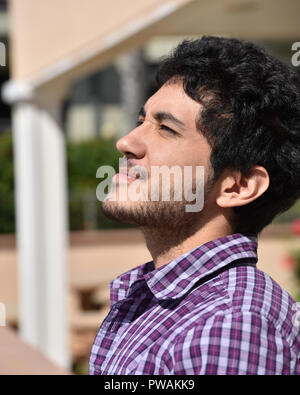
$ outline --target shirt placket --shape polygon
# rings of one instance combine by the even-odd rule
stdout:
[[[131,320],[125,320],[129,310],[131,315],[135,313],[134,309],[138,309],[140,304],[139,299],[134,297],[135,292],[137,292],[142,285],[143,280],[137,280],[135,284],[131,288],[128,293],[128,296],[124,299],[115,303],[112,307],[110,312],[103,322],[98,332],[99,336],[106,339],[111,338],[111,343],[109,352],[101,365],[101,370],[98,369],[98,374],[111,374],[111,370],[115,369],[115,365],[118,357],[117,351],[119,347],[120,339],[123,339],[126,331],[131,324]]]

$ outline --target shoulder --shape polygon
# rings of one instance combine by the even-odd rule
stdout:
[[[260,314],[248,311],[230,312],[218,312],[200,325],[195,325],[177,337],[173,350],[174,368],[177,374],[288,374],[294,374],[299,367],[299,343],[297,352],[291,348],[287,340],[270,321]]]
[[[270,276],[255,268],[239,267],[223,273],[211,282],[210,290],[215,290],[211,305],[207,305],[205,310],[197,309],[196,316],[174,340],[173,354],[178,374],[188,371],[192,374],[235,374],[239,373],[252,374],[283,374],[291,374],[299,368],[300,342],[300,328],[295,323],[295,302],[288,293],[281,288]],[[194,298],[199,298],[202,289],[195,290]],[[189,371],[188,366],[193,367]]]
[[[296,304],[295,300],[273,279],[267,274],[257,268],[249,267],[238,267],[222,274],[219,279],[228,296],[228,301],[229,312],[236,313],[251,313],[262,317],[271,324],[285,337],[293,344],[297,332],[293,323],[293,319],[295,311],[294,308]]]

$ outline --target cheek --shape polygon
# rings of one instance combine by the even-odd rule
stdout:
[[[204,138],[200,138],[202,139],[195,139],[195,140],[186,151],[186,162],[191,165],[196,166],[203,166],[206,168],[209,166],[210,162],[211,149],[210,147]]]
[[[197,136],[195,139],[179,139],[175,141],[153,141],[151,145],[148,146],[147,159],[149,168],[154,165],[159,166],[165,165],[170,167],[176,165],[181,167],[188,166],[208,166],[210,162],[209,161],[211,150],[205,139]]]

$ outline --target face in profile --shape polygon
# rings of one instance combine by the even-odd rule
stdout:
[[[211,188],[212,172],[209,160],[211,149],[206,139],[196,127],[196,121],[202,106],[184,93],[181,82],[165,84],[152,96],[148,100],[140,113],[137,127],[117,142],[117,147],[124,157],[120,164],[119,173],[113,178],[110,193],[102,204],[102,211],[109,217],[116,220],[140,226],[162,227],[171,226],[180,226],[184,223],[190,223],[198,220],[205,208],[203,204],[207,202]]]

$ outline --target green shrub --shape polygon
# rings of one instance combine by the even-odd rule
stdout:
[[[95,190],[100,180],[96,178],[96,171],[99,166],[108,165],[113,166],[116,171],[118,168],[120,154],[115,147],[115,142],[111,139],[104,139],[99,137],[95,139],[78,143],[67,143],[67,150],[68,180],[69,190],[74,192],[83,191],[87,189],[93,189]]]
[[[295,274],[297,279],[300,285],[300,249],[297,249],[297,250],[290,251],[292,256],[295,260]]]
[[[0,135],[0,203],[0,233],[13,233],[15,230],[15,214],[14,193],[13,154],[12,137],[11,133],[4,133]]]
[[[96,198],[96,187],[102,180],[96,178],[96,171],[99,166],[110,165],[116,170],[118,169],[120,154],[115,147],[115,141],[101,138],[99,138],[79,143],[68,142],[66,146],[68,178],[69,210],[69,230],[81,230],[88,227],[84,216],[84,211],[85,197],[88,190],[93,201],[92,203],[95,207],[94,214],[95,219],[94,223],[95,227],[99,229],[132,227],[125,224],[120,224],[105,217],[102,213],[100,207],[100,203]],[[1,173],[0,180],[0,233],[11,233],[15,232],[15,219],[14,186],[13,155],[12,134],[10,133],[0,134],[0,169]]]
[[[112,166],[117,173],[119,165],[120,152],[115,147],[115,141],[112,139],[104,139],[99,137],[92,140],[86,141],[79,143],[74,143],[68,142],[67,147],[68,183],[69,193],[69,218],[71,230],[78,230],[95,227],[100,229],[132,227],[125,224],[121,224],[110,220],[102,214],[100,207],[100,203],[96,198],[96,191],[97,185],[103,180],[95,177],[98,167],[105,165]],[[84,204],[90,204],[92,208],[92,214],[94,214],[94,226],[87,224],[84,215],[85,209]],[[90,195],[90,203],[86,201],[86,196],[88,192]]]

